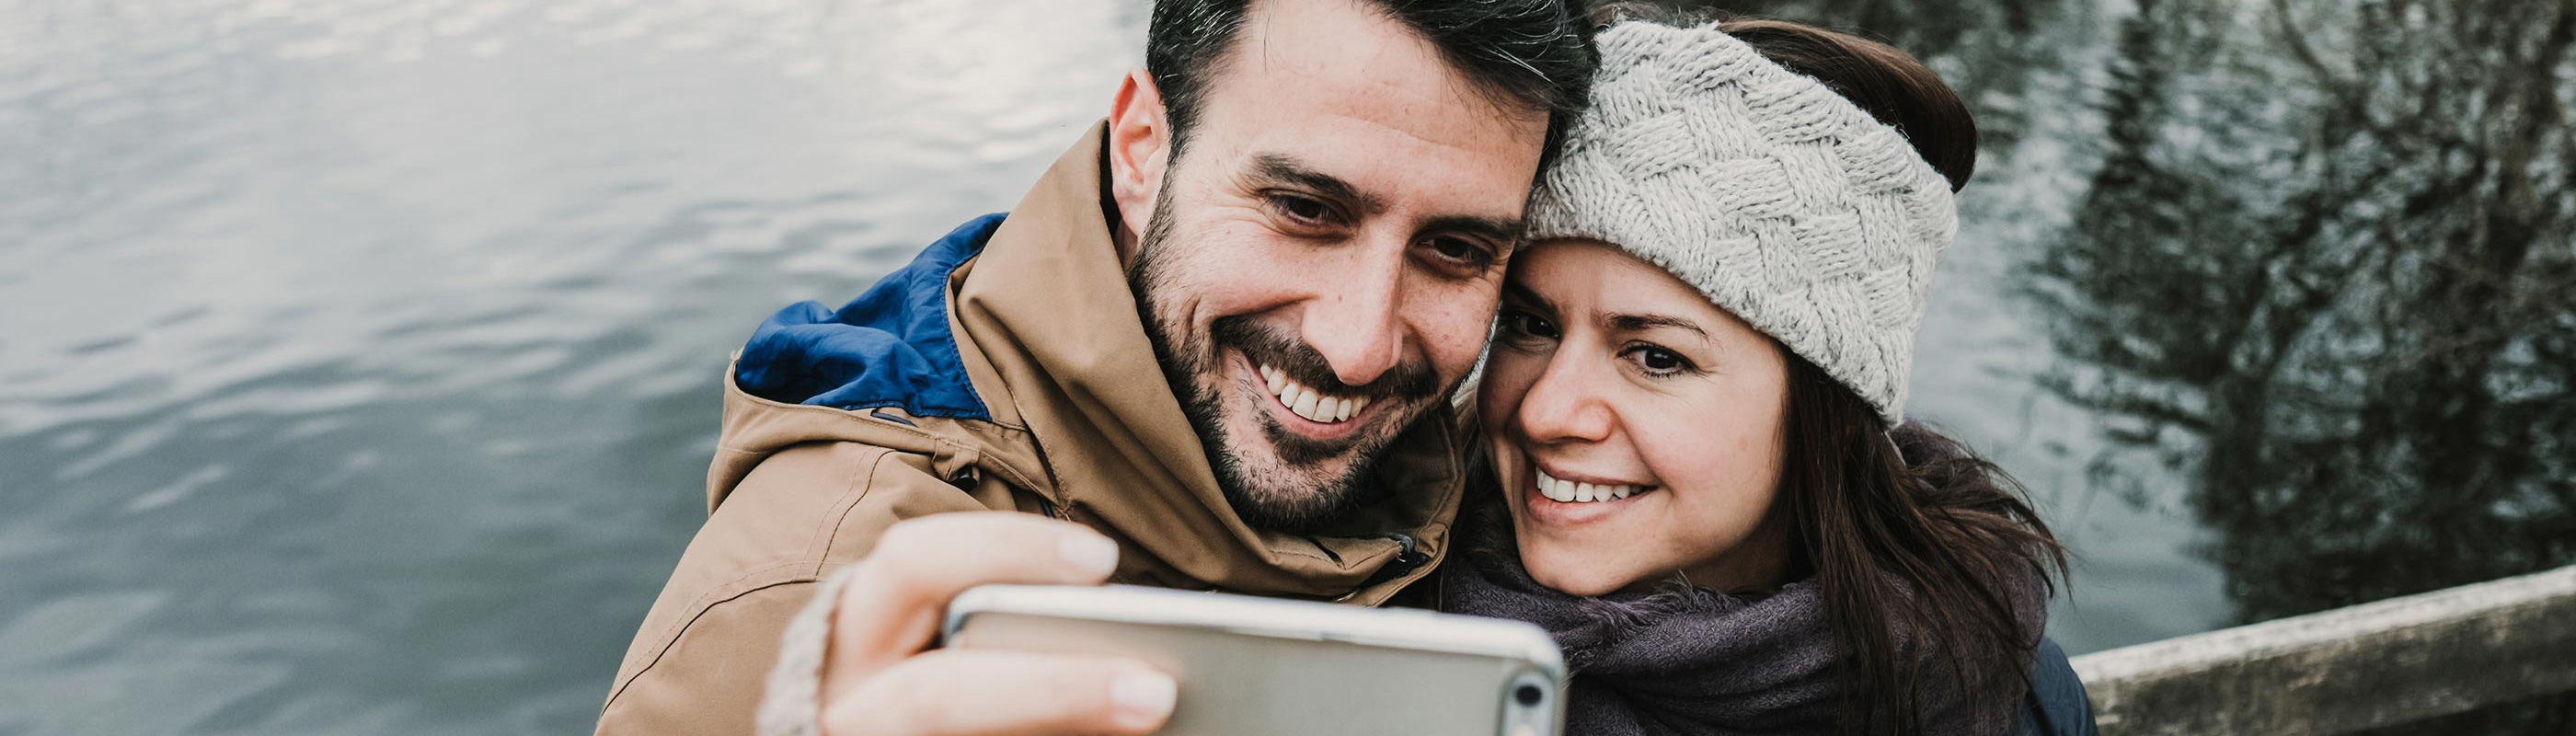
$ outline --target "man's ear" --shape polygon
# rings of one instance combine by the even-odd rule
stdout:
[[[1155,82],[1144,68],[1132,69],[1118,89],[1108,121],[1107,136],[1107,186],[1120,216],[1118,240],[1124,261],[1151,220],[1170,158],[1172,135],[1165,106]]]

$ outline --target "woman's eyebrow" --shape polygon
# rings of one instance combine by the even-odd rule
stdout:
[[[1708,334],[1695,324],[1682,318],[1651,314],[1624,314],[1615,313],[1603,315],[1601,321],[1616,331],[1632,332],[1660,328],[1672,328],[1688,331],[1706,340]]]
[[[1506,281],[1504,288],[1506,299],[1510,301],[1520,302],[1553,314],[1556,310],[1554,305],[1523,284],[1516,282]]]

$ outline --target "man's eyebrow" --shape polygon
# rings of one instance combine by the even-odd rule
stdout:
[[[1383,201],[1337,177],[1314,170],[1288,155],[1275,153],[1263,153],[1255,156],[1250,174],[1253,181],[1295,185],[1309,190],[1319,195],[1349,203],[1364,212],[1375,212],[1383,209]]]
[[[1704,340],[1708,333],[1688,320],[1670,316],[1649,314],[1613,314],[1603,315],[1602,321],[1617,331],[1632,332],[1658,328],[1671,328],[1683,330],[1699,335]]]

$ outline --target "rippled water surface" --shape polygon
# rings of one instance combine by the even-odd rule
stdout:
[[[714,439],[720,366],[762,316],[792,300],[843,301],[959,220],[1010,207],[1036,173],[1098,113],[1140,47],[1143,4],[1102,0],[594,0],[455,2],[429,0],[0,0],[0,330],[0,734],[584,733],[634,628],[704,512],[701,482]],[[2118,14],[2048,14],[2045,53],[1958,42],[1935,59],[1997,120],[1921,345],[1913,412],[1946,424],[2021,475],[2083,560],[2053,630],[2078,652],[2225,625],[2239,616],[2181,476],[2146,463],[2106,464],[2105,418],[2045,387],[2063,366],[2026,273],[2079,214],[2095,166]]]
[[[1008,207],[1028,181],[1101,106],[1141,36],[1131,8],[1103,3],[583,2],[0,2],[0,275],[0,568],[0,733],[586,733],[630,635],[704,511],[701,481],[716,427],[716,378],[728,353],[768,311],[795,299],[842,300],[959,219]]]

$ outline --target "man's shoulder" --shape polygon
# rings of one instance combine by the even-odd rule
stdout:
[[[760,457],[713,511],[692,544],[726,544],[732,547],[723,558],[748,563],[803,561],[815,569],[844,563],[866,553],[864,542],[899,518],[951,511],[983,510],[987,508],[936,470],[937,456],[869,442],[845,439],[799,443]]]

